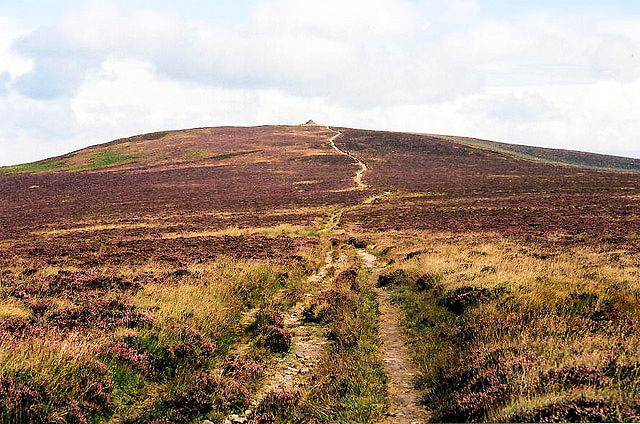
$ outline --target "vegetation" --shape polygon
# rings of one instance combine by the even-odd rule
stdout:
[[[637,329],[640,294],[640,174],[558,166],[432,136],[342,129],[340,138],[329,128],[310,125],[293,127],[207,128],[137,136],[75,152],[62,158],[2,169],[0,213],[0,422],[69,423],[195,423],[207,419],[218,423],[237,414],[254,423],[392,422],[398,418],[398,374],[389,365],[388,342],[405,329],[410,348],[394,347],[403,367],[414,365],[417,389],[405,384],[413,409],[420,394],[431,421],[640,421],[640,334]],[[366,165],[363,190],[354,190],[355,158]],[[381,270],[357,259],[365,249],[376,253]],[[336,153],[329,139],[351,156]]]
[[[135,156],[125,154],[110,150],[105,150],[92,153],[82,160],[87,163],[76,164],[69,159],[55,159],[36,162],[4,168],[0,168],[0,173],[44,173],[58,171],[75,171],[82,170],[103,168],[121,164],[128,163],[135,159]]]
[[[89,160],[89,164],[81,165],[72,168],[78,170],[85,169],[89,169],[100,168],[117,165],[122,163],[129,162],[136,157],[109,150],[97,152],[92,154]]]
[[[374,422],[383,417],[387,407],[385,379],[379,351],[380,341],[378,333],[378,306],[369,273],[352,262],[349,266],[336,276],[332,288],[319,294],[311,303],[305,312],[308,319],[326,323],[328,327],[328,338],[331,342],[327,347],[320,362],[314,371],[312,379],[316,383],[303,400],[303,407],[306,412],[305,420],[312,416],[319,422],[342,422],[363,423]]]
[[[583,168],[608,169],[613,169],[623,171],[640,171],[640,160],[616,156],[597,154],[566,150],[554,149],[520,145],[510,144],[469,138],[457,137],[443,137],[446,139],[452,140],[459,143],[484,148],[493,151],[523,158],[529,160],[547,162],[567,166],[575,166]]]
[[[636,265],[640,260],[637,253],[602,250],[584,247],[554,250],[547,247],[506,240],[500,237],[475,235],[414,240],[391,254],[399,260],[380,278],[393,288],[396,300],[404,306],[407,328],[412,342],[415,363],[420,367],[419,385],[424,394],[424,402],[434,421],[490,421],[495,422],[550,421],[638,421],[640,411],[637,396],[640,389],[640,333],[637,328],[639,287]]]
[[[2,168],[0,168],[0,173],[35,173],[48,172],[60,170],[65,168],[65,162],[61,160],[47,160],[20,165]]]
[[[255,370],[242,378],[219,379],[213,374],[223,361],[232,360],[227,356],[230,346],[247,337],[260,337],[261,330],[249,336],[240,325],[242,312],[269,303],[279,291],[297,286],[306,272],[299,262],[283,265],[257,261],[244,262],[222,257],[216,260],[173,270],[162,265],[146,264],[143,269],[132,269],[126,276],[93,274],[63,270],[45,275],[36,272],[18,288],[8,287],[5,293],[23,302],[4,303],[2,309],[4,338],[1,343],[0,370],[1,410],[2,420],[33,421],[54,417],[64,422],[92,420],[119,416],[133,422],[170,416],[175,422],[186,422],[215,410],[213,416],[245,407],[260,373],[260,363],[241,363]],[[267,339],[266,348],[280,353],[282,344],[276,346]],[[261,361],[268,359],[268,351],[261,350]]]

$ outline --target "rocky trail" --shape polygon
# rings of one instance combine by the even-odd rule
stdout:
[[[337,134],[330,138],[329,141],[330,144],[335,151],[352,159],[359,167],[359,169],[354,177],[354,182],[356,185],[355,190],[364,190],[368,188],[367,184],[363,182],[363,174],[367,171],[367,167],[365,163],[349,152],[342,150],[336,146],[335,141],[338,137],[342,136],[342,132],[338,131]],[[327,129],[331,129],[328,126]]]
[[[300,301],[285,315],[284,327],[292,333],[292,347],[290,352],[284,356],[278,358],[265,379],[262,386],[254,396],[250,408],[242,414],[231,414],[223,423],[228,424],[234,424],[250,422],[251,417],[264,398],[271,392],[289,392],[301,389],[305,386],[306,376],[318,362],[324,346],[327,342],[323,334],[323,329],[318,325],[305,323],[302,316],[305,301]],[[308,277],[307,281],[314,289],[310,292],[305,294],[305,298],[312,297],[325,286],[325,280],[331,268],[335,267],[343,258],[334,259],[334,251],[329,251],[326,256],[325,263],[316,273]],[[242,345],[237,347],[236,351],[246,351],[249,346]]]
[[[409,349],[400,322],[401,310],[391,302],[391,294],[383,288],[376,288],[380,314],[380,334],[382,341],[382,347],[381,352],[386,374],[388,378],[389,411],[384,423],[415,424],[426,422],[426,413],[420,402],[420,395],[414,384],[416,373],[409,354]],[[376,277],[380,270],[376,265],[376,257],[363,249],[359,249],[358,253],[365,265]]]
[[[400,322],[401,312],[397,306],[392,303],[390,293],[382,288],[376,288],[380,314],[380,333],[382,340],[382,358],[388,380],[388,388],[390,408],[385,423],[415,424],[426,422],[426,413],[420,402],[420,395],[414,384],[416,373],[410,358],[408,346]],[[367,170],[366,164],[352,154],[337,147],[334,141],[343,134],[339,131],[329,141],[334,150],[353,159],[360,168],[354,178],[357,190],[367,189],[367,185],[362,181],[363,175]],[[381,269],[376,264],[376,257],[362,248],[357,250],[358,254],[375,278]],[[378,199],[386,199],[392,192],[386,192],[365,200],[362,204],[369,204]]]
[[[414,388],[415,372],[400,322],[401,311],[391,301],[389,292],[381,288],[376,288],[380,314],[380,334],[382,341],[381,355],[387,380],[390,407],[384,423],[416,424],[426,422],[426,413],[420,402],[419,392]],[[261,388],[255,395],[249,409],[242,414],[233,414],[228,417],[224,424],[245,423],[251,422],[252,415],[268,393],[299,390],[304,388],[308,374],[319,361],[324,346],[327,342],[322,326],[305,323],[301,317],[305,302],[301,301],[288,312],[285,318],[285,328],[292,333],[292,349],[288,354],[277,359]],[[334,259],[334,252],[328,252],[324,265],[306,281],[314,288],[304,296],[312,297],[324,287],[329,270],[344,258]],[[337,147],[334,141],[343,134],[339,131],[328,140],[335,151],[352,159],[360,167],[353,179],[355,185],[354,190],[365,190],[368,186],[363,181],[363,176],[367,169],[366,164],[352,154]],[[357,253],[375,278],[381,269],[376,264],[376,257],[363,249],[358,249]],[[241,325],[248,326],[253,322],[257,309],[244,314]],[[339,222],[342,212],[338,211],[330,217],[330,228],[334,228]],[[386,192],[363,201],[367,204],[378,198],[385,199],[391,192]],[[249,347],[248,343],[236,347],[236,353],[245,353]]]

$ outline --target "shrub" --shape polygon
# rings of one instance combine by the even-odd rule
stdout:
[[[351,268],[343,271],[338,274],[335,278],[335,282],[336,286],[344,286],[348,288],[353,291],[359,291],[360,289],[359,285],[357,281],[358,273],[357,269]]]
[[[130,347],[126,343],[120,342],[106,345],[102,349],[102,355],[103,355],[130,366],[146,376],[151,377],[155,376],[156,370],[155,359],[153,355],[146,351]]]
[[[45,312],[50,308],[50,304],[48,302],[42,301],[35,301],[37,302],[30,303],[29,306],[34,314],[35,315],[44,315]]]
[[[486,301],[490,298],[491,292],[485,288],[479,288],[466,286],[455,289],[454,291],[446,293],[444,298],[442,300],[442,304],[450,311],[458,315],[463,313],[467,309],[474,306],[479,303]]]
[[[330,289],[322,292],[315,296],[308,306],[303,309],[303,319],[307,322],[321,323],[330,321],[335,318],[341,305],[345,303],[345,296],[337,290]]]
[[[271,326],[283,327],[284,323],[284,316],[283,312],[275,308],[274,305],[268,304],[261,307],[257,314],[254,322],[251,326],[251,330],[256,331],[262,327],[270,325]]]
[[[45,419],[45,405],[47,398],[38,391],[20,381],[16,377],[0,376],[0,422],[35,422]]]
[[[292,340],[292,334],[287,330],[283,328],[271,325],[266,325],[261,327],[260,332],[260,336],[258,340],[259,344],[267,347],[274,352],[279,353],[290,351]]]
[[[626,421],[633,422],[638,422],[640,419],[640,407],[618,407],[604,400],[589,400],[582,398],[580,399],[572,400],[528,409],[520,412],[509,418],[511,422],[618,422],[621,415],[624,416]]]
[[[267,394],[258,407],[255,414],[252,419],[251,422],[255,424],[269,424],[274,422],[278,419],[283,420],[293,415],[300,402],[301,394],[299,391],[286,391],[282,392],[271,392]]]
[[[178,389],[171,395],[164,398],[156,409],[156,413],[161,414],[171,422],[186,423],[210,411],[214,408],[219,411],[242,410],[250,404],[251,395],[248,389],[240,382],[227,378],[217,376],[211,371],[205,371],[194,376],[182,387]]]
[[[377,287],[382,287],[400,285],[405,284],[409,279],[409,275],[405,271],[401,270],[397,270],[389,273],[381,274],[378,276]]]
[[[442,276],[438,274],[431,273],[427,273],[421,275],[416,279],[415,284],[418,289],[423,291],[427,291],[432,289],[442,280]]]
[[[540,383],[542,387],[546,387],[550,385],[556,385],[564,389],[577,386],[597,386],[601,384],[604,377],[604,374],[602,370],[598,368],[590,366],[567,366],[557,370],[551,370],[542,375],[540,379]]]
[[[362,249],[366,248],[369,243],[367,240],[354,237],[350,237],[347,241],[348,244],[358,249]]]
[[[245,384],[254,383],[262,379],[266,373],[262,363],[252,360],[242,359],[235,355],[231,355],[224,360],[222,367],[222,376],[227,377],[245,383]]]

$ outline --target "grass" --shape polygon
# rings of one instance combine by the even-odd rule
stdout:
[[[239,260],[223,257],[200,263],[187,264],[180,268],[149,262],[132,268],[120,267],[123,277],[131,279],[147,278],[145,286],[123,297],[111,292],[101,294],[106,299],[128,299],[128,305],[144,317],[139,324],[132,326],[122,325],[114,329],[84,328],[65,333],[53,331],[17,339],[0,339],[0,391],[6,395],[0,402],[0,420],[14,422],[48,420],[64,422],[103,421],[110,418],[118,422],[143,422],[170,416],[174,422],[187,422],[198,417],[218,418],[232,407],[224,402],[241,399],[245,392],[256,388],[250,375],[239,383],[215,377],[215,373],[232,345],[247,338],[260,337],[240,326],[242,313],[282,297],[284,304],[290,291],[295,292],[307,274],[317,266],[317,251],[300,251],[301,255],[293,262],[271,262],[267,260]],[[0,316],[37,327],[53,317],[69,311],[79,311],[94,297],[90,291],[85,296],[74,292],[69,298],[49,297],[40,301],[48,305],[45,312],[32,313],[27,305],[36,305],[35,301],[5,300],[0,305]],[[34,283],[25,282],[24,286],[47,290],[41,281],[44,274],[34,273]],[[254,355],[265,360],[271,355],[270,346],[256,346]],[[46,274],[56,276],[53,269]]]
[[[128,155],[111,150],[106,150],[104,151],[96,152],[90,155],[89,162],[86,164],[76,166],[70,169],[77,170],[81,170],[101,168],[107,167],[130,162],[136,158],[134,155]]]
[[[312,376],[313,385],[303,398],[304,420],[331,423],[335,422],[368,423],[381,419],[388,406],[387,402],[386,379],[379,353],[380,342],[378,330],[378,306],[368,272],[361,267],[354,278],[343,278],[346,274],[338,272],[332,288],[337,295],[328,301],[328,337],[331,342],[327,347]],[[353,261],[345,266],[344,270],[355,270],[359,267]]]
[[[193,232],[189,233],[168,233],[164,235],[166,239],[188,237],[210,237],[233,236],[241,236],[259,234],[269,236],[287,235],[288,236],[297,236],[313,238],[317,238],[323,233],[315,227],[287,224],[281,224],[274,227],[258,227],[244,228],[232,227],[221,230]]]
[[[203,149],[198,149],[196,150],[192,150],[185,153],[185,156],[191,158],[202,158],[207,157],[211,155],[211,151]]]
[[[633,323],[637,322],[640,291],[637,265],[640,259],[638,253],[605,251],[584,247],[554,249],[546,245],[526,244],[491,236],[471,235],[452,238],[438,237],[407,241],[390,254],[397,261],[388,271],[403,270],[405,278],[394,285],[394,298],[403,305],[406,315],[406,326],[412,342],[415,362],[420,368],[419,384],[433,421],[537,421],[551,418],[563,421],[634,420],[638,418],[637,394],[640,390],[640,333]],[[418,278],[426,274],[438,276],[429,287],[418,284]],[[422,252],[407,260],[410,252]]]
[[[25,319],[31,317],[31,311],[25,307],[22,303],[14,300],[6,299],[4,300],[0,300],[0,319],[16,318],[20,318]]]
[[[0,174],[21,173],[44,173],[58,171],[81,170],[103,168],[130,162],[136,159],[136,156],[128,155],[111,150],[105,150],[90,154],[88,158],[86,159],[87,163],[78,165],[73,164],[61,159],[53,159],[14,166],[8,167],[0,168]]]
[[[47,160],[38,162],[37,162],[8,167],[0,168],[0,173],[39,173],[56,171],[65,169],[66,165],[65,161],[59,160]]]

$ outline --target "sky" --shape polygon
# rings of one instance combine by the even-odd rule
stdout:
[[[229,125],[298,124],[310,119],[335,126],[468,136],[512,143],[597,152],[640,158],[640,2],[632,0],[412,0],[89,0],[23,0],[0,3],[0,166],[38,160],[118,138],[166,129]]]

